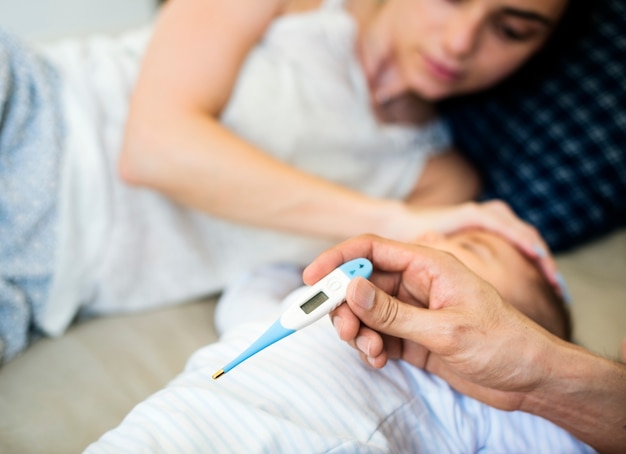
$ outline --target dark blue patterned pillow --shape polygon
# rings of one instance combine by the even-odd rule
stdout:
[[[505,89],[499,89],[452,104],[444,112],[451,126],[458,147],[469,156],[483,174],[485,188],[481,199],[500,198],[508,202],[520,216],[537,227],[554,250],[562,250],[575,246],[626,225],[626,0],[604,0],[594,11],[589,28],[575,45],[560,54],[559,58],[543,71],[542,78],[508,83]]]

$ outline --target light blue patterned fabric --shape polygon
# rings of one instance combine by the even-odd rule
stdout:
[[[36,333],[38,315],[45,303],[54,265],[56,210],[63,129],[63,121],[58,101],[60,81],[54,70],[47,62],[9,33],[0,29],[0,361],[8,361],[27,346],[31,335]]]

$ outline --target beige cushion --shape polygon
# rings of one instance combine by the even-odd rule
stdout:
[[[134,405],[162,387],[179,372],[192,352],[216,339],[213,326],[214,301],[209,300],[142,314],[92,320],[75,325],[60,339],[42,339],[0,371],[0,453],[68,453],[79,452],[104,432],[118,424]]]
[[[620,232],[558,257],[559,267],[565,278],[573,298],[572,312],[574,321],[574,337],[577,342],[598,353],[616,359],[620,358],[620,349],[621,341],[626,338],[626,229]]]

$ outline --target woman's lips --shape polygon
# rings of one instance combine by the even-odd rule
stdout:
[[[462,74],[461,69],[456,69],[437,60],[427,55],[423,56],[426,66],[431,73],[437,78],[446,82],[453,82],[461,78]]]

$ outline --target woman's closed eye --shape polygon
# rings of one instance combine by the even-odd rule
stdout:
[[[493,29],[496,35],[503,40],[515,42],[524,42],[535,38],[536,37],[543,37],[547,30],[546,26],[528,23],[530,21],[515,19],[511,19],[500,17],[494,19],[492,22]]]
[[[543,39],[552,29],[554,24],[552,20],[540,14],[524,10],[510,9],[506,9],[493,16],[491,22],[492,28],[497,35],[502,39],[514,42],[523,42],[534,39]]]

